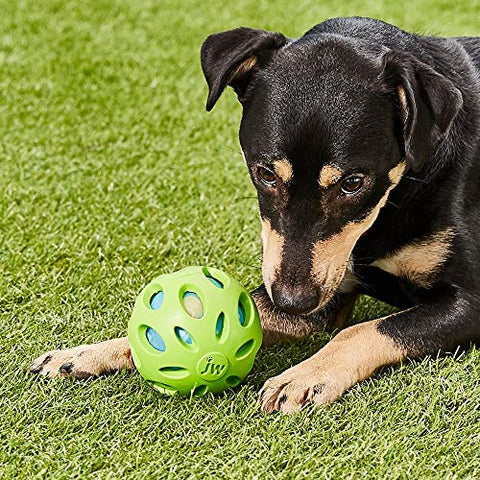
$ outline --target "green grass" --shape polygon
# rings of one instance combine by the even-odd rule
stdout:
[[[199,63],[199,45],[209,33],[242,25],[278,30],[295,37],[326,17],[356,14],[379,17],[407,29],[447,35],[480,33],[478,18],[480,1],[362,1],[354,2],[265,0],[228,1],[24,1],[0,0],[0,314],[2,329],[0,401],[0,478],[298,478],[474,478],[479,476],[480,416],[479,353],[475,348],[456,358],[427,359],[390,369],[355,387],[329,409],[304,411],[294,416],[264,416],[255,405],[256,393],[264,380],[313,353],[327,339],[321,335],[299,344],[273,348],[260,354],[251,375],[242,386],[219,396],[198,399],[164,398],[155,392],[134,372],[121,372],[100,381],[45,381],[26,372],[31,359],[46,350],[123,336],[136,293],[154,276],[191,264],[208,264],[228,270],[250,288],[260,283],[259,232],[255,195],[239,152],[237,129],[241,111],[230,91],[211,114],[204,113],[206,90]],[[363,298],[355,310],[356,320],[365,320],[386,312],[386,307]]]

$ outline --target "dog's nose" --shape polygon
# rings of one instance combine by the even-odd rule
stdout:
[[[278,308],[287,313],[297,315],[309,313],[319,306],[320,299],[320,294],[318,289],[312,287],[308,288],[302,287],[292,287],[278,286],[272,285],[272,297],[274,303]]]

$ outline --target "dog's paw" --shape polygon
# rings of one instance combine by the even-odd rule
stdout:
[[[37,358],[32,362],[30,370],[33,373],[42,375],[52,378],[59,376],[70,376],[79,379],[94,377],[124,368],[133,368],[128,340],[125,338],[106,341],[98,344],[88,345],[82,345],[71,349],[50,351]]]
[[[306,405],[311,404],[318,406],[327,405],[338,399],[343,393],[345,389],[340,384],[332,373],[321,369],[310,367],[307,365],[300,364],[287,370],[281,374],[266,381],[259,393],[259,402],[263,410],[269,414],[278,411],[288,414],[299,411]]]
[[[95,345],[83,345],[81,346],[64,350],[56,350],[48,352],[35,359],[32,363],[30,368],[31,372],[53,378],[59,375],[64,376],[72,376],[76,378],[86,378],[92,376],[97,376],[102,373],[99,367],[99,363],[94,349]]]

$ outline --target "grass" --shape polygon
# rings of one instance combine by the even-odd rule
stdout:
[[[122,372],[98,381],[43,380],[26,372],[31,359],[47,349],[72,346],[124,335],[135,295],[151,277],[191,264],[209,264],[227,270],[251,289],[260,282],[259,229],[254,192],[242,163],[237,138],[240,109],[230,91],[211,114],[204,113],[206,90],[199,64],[199,46],[208,33],[243,25],[272,29],[295,37],[326,17],[356,14],[378,17],[410,30],[448,35],[480,34],[478,22],[479,1],[418,0],[415,5],[394,1],[328,2],[324,0],[278,1],[68,1],[0,0],[0,309],[2,336],[0,399],[0,478],[278,478],[474,478],[479,476],[480,414],[479,353],[475,348],[457,357],[430,358],[385,371],[352,389],[330,409],[304,411],[294,416],[265,416],[255,407],[256,392],[266,378],[307,357],[327,340],[321,335],[294,345],[276,347],[259,354],[253,372],[241,387],[218,396],[198,399],[163,398],[133,372]],[[388,307],[364,298],[355,309],[357,321],[383,314]]]

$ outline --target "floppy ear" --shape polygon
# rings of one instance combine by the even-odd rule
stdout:
[[[201,61],[204,74],[209,87],[209,93],[206,106],[207,111],[211,110],[227,85],[233,86],[241,102],[246,88],[254,73],[271,59],[273,53],[286,44],[287,40],[283,34],[242,27],[232,30],[211,35],[204,41],[201,50]]]
[[[454,86],[453,82],[426,64],[421,62],[412,55],[402,52],[388,51],[384,57],[384,72],[387,82],[391,88],[395,88],[399,101],[401,118],[403,122],[403,137],[406,161],[414,171],[419,171],[428,159],[432,157],[443,140],[447,137],[453,122],[462,106],[463,98],[459,89]]]

